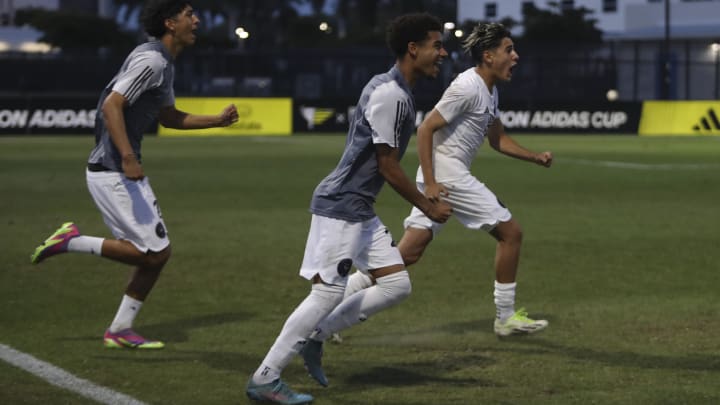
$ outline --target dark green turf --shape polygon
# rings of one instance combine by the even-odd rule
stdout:
[[[492,295],[494,242],[485,233],[468,231],[453,221],[430,247],[422,261],[411,269],[415,289],[408,301],[345,333],[343,345],[327,345],[325,363],[331,387],[322,389],[306,376],[299,360],[290,365],[283,376],[294,388],[315,395],[317,404],[720,404],[720,138],[657,138],[581,136],[517,136],[518,142],[537,150],[551,149],[557,158],[551,170],[504,157],[484,146],[472,170],[501,198],[524,228],[525,235],[517,293],[517,303],[551,324],[542,335],[499,341],[492,333],[493,304]],[[77,375],[152,404],[245,404],[244,385],[276,337],[287,316],[309,291],[308,283],[297,276],[309,223],[308,203],[314,186],[337,163],[345,138],[300,136],[289,138],[148,138],[144,147],[145,167],[163,211],[173,245],[173,257],[135,324],[141,333],[167,341],[167,349],[159,352],[104,351],[100,337],[114,315],[129,273],[125,266],[90,256],[64,255],[32,267],[28,260],[33,248],[65,221],[74,220],[84,234],[109,236],[86,190],[83,165],[93,141],[86,137],[0,137],[0,341]],[[81,403],[86,400],[0,362],[0,403]],[[409,207],[386,186],[378,201],[378,214],[399,240]],[[403,164],[413,178],[417,161],[412,144]]]

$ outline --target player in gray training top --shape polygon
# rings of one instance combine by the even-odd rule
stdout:
[[[310,210],[313,214],[353,222],[362,222],[376,217],[373,206],[376,197],[386,180],[378,171],[379,167],[374,144],[382,144],[397,149],[398,160],[404,154],[410,138],[415,128],[415,110],[411,91],[396,65],[389,72],[374,76],[363,90],[351,121],[344,152],[337,166],[315,189]]]
[[[116,239],[109,239],[80,235],[77,226],[71,222],[66,223],[37,248],[31,257],[32,263],[38,263],[53,255],[66,252],[90,253],[135,266],[135,271],[126,289],[115,317],[104,335],[104,346],[110,348],[160,349],[165,346],[162,342],[146,339],[133,331],[132,324],[144,301],[153,287],[170,255],[170,244],[157,201],[141,164],[141,144],[144,133],[156,119],[163,125],[170,128],[189,129],[228,126],[238,119],[235,105],[229,105],[220,114],[212,116],[195,115],[176,110],[173,87],[174,71],[173,60],[185,47],[193,45],[199,20],[187,0],[151,0],[145,4],[141,18],[146,31],[154,39],[135,48],[126,59],[120,70],[103,91],[99,100],[95,131],[96,145],[89,157],[86,174],[88,188],[107,225]]]
[[[451,214],[450,206],[441,201],[433,203],[420,193],[401,168],[399,161],[415,128],[415,108],[411,89],[421,77],[437,77],[440,63],[447,56],[442,43],[442,24],[436,18],[426,14],[411,14],[396,18],[388,29],[388,42],[397,57],[396,65],[386,73],[375,76],[364,88],[350,125],[344,152],[336,169],[317,186],[311,202],[311,224],[300,274],[313,283],[310,293],[288,318],[275,342],[257,370],[248,381],[246,392],[251,399],[287,404],[307,403],[313,396],[292,391],[280,378],[281,372],[301,349],[310,375],[323,385],[328,385],[320,363],[323,331],[334,332],[351,326],[401,301],[410,294],[411,284],[401,256],[388,231],[374,212],[373,205],[382,186],[386,181],[404,198],[437,222],[445,222]],[[371,273],[377,280],[377,285],[361,292],[341,304],[349,270],[354,265],[361,271]]]

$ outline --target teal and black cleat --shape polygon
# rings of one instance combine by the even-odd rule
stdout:
[[[286,384],[279,379],[267,384],[255,384],[251,378],[248,382],[246,389],[246,394],[249,399],[257,401],[270,402],[286,405],[291,405],[308,404],[312,402],[314,398],[310,395],[295,392]]]
[[[301,352],[301,354],[304,360],[304,364],[305,368],[311,377],[317,381],[321,386],[328,387],[328,381],[322,368],[321,359],[323,355],[323,342],[311,339],[308,339]]]

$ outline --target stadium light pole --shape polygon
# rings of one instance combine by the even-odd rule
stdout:
[[[443,33],[443,37],[446,38],[447,38],[448,34],[454,30],[456,26],[457,25],[453,22],[448,21],[443,24],[443,29],[444,27]]]
[[[661,98],[665,100],[670,99],[670,0],[665,0],[664,31],[664,40],[662,56],[662,79]]]
[[[720,100],[720,41],[716,41],[711,44],[711,49],[714,54],[715,60],[715,91],[714,97],[716,100]]]
[[[249,38],[250,34],[248,31],[247,31],[242,27],[237,27],[235,31],[235,35],[236,34],[238,38],[238,42],[240,49],[244,50],[245,42],[245,40]]]

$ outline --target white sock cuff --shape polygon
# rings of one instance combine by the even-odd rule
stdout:
[[[516,282],[510,283],[500,283],[496,281],[495,280],[494,286],[496,290],[506,291],[513,290],[516,288]]]
[[[143,301],[138,300],[126,294],[125,294],[122,299],[122,304],[140,306],[142,306],[143,302]]]
[[[124,329],[131,328],[134,320],[144,303],[125,294],[122,299],[116,315],[109,328],[111,332],[114,333]]]
[[[390,274],[376,279],[376,286],[385,291],[390,295],[400,298],[405,298],[411,293],[412,287],[407,269],[399,272]]]
[[[94,255],[101,256],[102,252],[102,246],[104,238],[89,236],[82,236],[82,235],[71,239],[68,243],[68,250],[72,252],[90,253]]]

